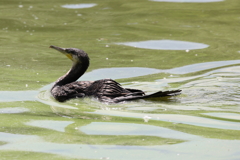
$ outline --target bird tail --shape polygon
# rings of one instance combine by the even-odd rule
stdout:
[[[155,98],[162,97],[175,96],[181,94],[181,90],[173,90],[171,91],[159,91],[152,94],[140,96],[135,96],[123,97],[114,99],[114,102],[117,103],[119,102],[133,100],[142,99]]]
[[[165,97],[170,96],[175,96],[181,94],[181,90],[173,90],[171,91],[162,91],[156,92],[152,94],[146,95],[143,96],[142,99],[149,98]]]

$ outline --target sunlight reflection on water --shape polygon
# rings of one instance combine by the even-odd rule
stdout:
[[[148,93],[153,91],[160,90],[182,89],[184,94],[165,100],[142,100],[117,104],[109,104],[101,103],[94,98],[76,99],[61,103],[54,100],[49,91],[53,83],[47,85],[37,91],[0,91],[0,98],[1,106],[0,110],[1,120],[0,145],[1,159],[65,159],[103,159],[126,160],[170,160],[177,159],[186,160],[190,159],[199,160],[236,160],[240,158],[239,117],[238,113],[240,109],[240,60],[226,61],[239,58],[238,34],[237,36],[239,15],[237,0],[228,0],[223,3],[218,0],[147,0],[142,2],[132,1],[49,1],[47,3],[40,3],[36,1],[25,1],[14,3],[7,1],[0,7],[4,8],[1,18],[2,25],[1,44],[2,78],[2,90],[25,90],[55,81],[64,70],[65,61],[59,57],[50,53],[45,46],[51,43],[68,46],[80,45],[91,53],[96,59],[90,69],[99,67],[128,66],[124,68],[103,68],[87,72],[80,80],[94,80],[106,78],[119,79],[123,86],[142,89]],[[144,49],[139,49],[122,45],[117,46],[114,42],[119,42],[160,39],[175,39],[173,40],[162,40],[160,44],[154,41],[138,42]],[[101,55],[108,57],[108,61],[101,59]],[[153,68],[142,68],[133,66],[150,66]],[[144,122],[144,117],[151,117],[148,122]],[[135,143],[128,142],[139,139],[140,143]],[[164,51],[169,55],[160,58]],[[145,62],[144,58],[148,58],[152,61]],[[154,52],[148,55],[143,51]],[[168,68],[163,70],[161,63]],[[121,59],[125,54],[130,57]],[[160,137],[174,138],[176,139],[164,139]],[[183,2],[181,3],[166,3],[168,2]],[[38,72],[40,77],[35,77]],[[74,3],[69,5],[62,4]],[[148,138],[152,140],[147,142]]]
[[[134,77],[143,76],[151,74],[153,74],[161,72],[161,70],[151,68],[135,67],[123,67],[119,68],[106,68],[98,69],[88,72],[81,77],[80,80],[95,80],[108,78],[115,79],[129,78]]]
[[[9,114],[20,113],[26,112],[30,111],[26,108],[18,107],[14,107],[12,108],[0,108],[0,114]]]
[[[238,140],[229,140],[211,139],[203,138],[178,144],[167,145],[153,146],[135,146],[113,145],[107,145],[67,144],[60,143],[48,142],[38,136],[34,135],[27,135],[6,133],[0,132],[0,141],[8,143],[0,146],[1,151],[12,151],[10,150],[18,151],[22,151],[48,153],[74,158],[100,159],[103,157],[109,157],[110,159],[125,160],[131,160],[135,159],[144,160],[148,159],[155,160],[159,160],[159,157],[163,157],[167,160],[176,159],[176,157],[181,156],[181,159],[188,159],[193,156],[195,160],[203,160],[201,159],[209,160],[213,158],[218,159],[222,159],[224,156],[224,159],[239,159],[239,152],[240,144]]]
[[[38,95],[39,91],[0,91],[0,102],[6,102],[21,101],[32,101],[37,100],[36,97]]]
[[[132,42],[116,43],[116,44],[129,46],[139,48],[149,49],[162,50],[186,50],[201,49],[206,48],[210,45],[203,44],[201,43],[189,42],[185,41],[169,40],[147,40],[149,41]]]
[[[225,1],[223,0],[151,0],[149,1],[162,2],[171,2],[186,3],[205,3],[212,2],[216,2]]]
[[[47,120],[33,120],[29,122],[24,123],[27,125],[30,125],[31,126],[43,128],[55,130],[61,132],[65,132],[65,127],[75,122],[69,121],[63,121]]]
[[[185,74],[202,71],[211,69],[219,67],[222,67],[235,64],[239,64],[240,60],[233,60],[231,61],[222,61],[208,62],[195,64],[169,69],[157,69],[151,68],[135,67],[131,67],[111,68],[106,68],[98,69],[88,72],[81,77],[80,80],[95,80],[108,78],[117,79],[128,78],[142,76],[159,73],[163,73],[180,74]]]
[[[194,116],[182,115],[176,114],[178,115],[170,114],[147,114],[148,116],[153,117],[150,119],[154,120],[167,121],[167,122],[180,123],[197,126],[213,128],[223,129],[240,130],[240,126],[239,123],[235,122],[222,121],[213,119],[198,117]],[[143,118],[146,114],[144,113],[132,113],[128,112],[112,111],[105,111],[97,110],[99,111],[91,112],[91,113],[103,115],[108,115],[115,116],[126,117]]]
[[[85,3],[87,4],[70,4],[62,5],[63,8],[74,9],[75,9],[90,8],[95,6],[98,4],[92,3],[87,3],[89,4]]]
[[[240,114],[232,113],[226,113],[220,112],[222,113],[203,113],[201,114],[206,115],[214,117],[222,118],[234,120],[240,120]]]
[[[107,78],[117,79],[134,77],[143,76],[160,73],[181,74],[186,74],[199,71],[210,70],[210,71],[199,75],[187,76],[183,77],[176,75],[172,77],[168,77],[165,79],[158,79],[153,82],[135,82],[123,83],[124,87],[131,88],[136,88],[141,89],[145,91],[152,92],[159,90],[165,90],[164,88],[168,87],[172,83],[183,83],[179,88],[183,90],[183,94],[188,95],[177,99],[183,104],[189,104],[193,106],[180,107],[182,106],[173,106],[172,108],[183,110],[197,110],[201,109],[210,110],[223,110],[220,108],[214,108],[209,106],[210,102],[213,105],[238,105],[239,103],[238,98],[239,100],[238,92],[239,80],[236,76],[240,75],[239,66],[225,67],[226,66],[240,63],[240,60],[234,60],[230,61],[209,62],[190,65],[185,66],[171,69],[164,69],[166,70],[147,68],[136,67],[116,68],[106,68],[94,70],[85,74],[80,80],[95,80]],[[60,103],[55,102],[51,97],[49,90],[53,84],[50,84],[45,86],[37,91],[0,91],[0,101],[4,102],[17,101],[32,101],[37,100],[46,104],[51,105],[56,105],[60,107],[76,109],[76,107],[71,106]],[[137,104],[132,110],[142,110]],[[219,69],[215,69],[213,68],[224,67]],[[152,108],[153,111],[157,108]],[[147,109],[150,110],[151,107]],[[130,110],[132,108],[127,108]],[[237,109],[235,106],[235,110]]]
[[[94,135],[137,135],[156,136],[166,138],[182,139],[185,140],[196,139],[200,137],[189,134],[161,127],[146,125],[142,124],[124,123],[101,122],[92,122],[91,124],[81,127],[80,126],[80,131],[81,131],[87,134]]]

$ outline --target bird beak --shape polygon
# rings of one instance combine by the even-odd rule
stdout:
[[[66,52],[65,48],[61,48],[56,46],[51,45],[49,48],[52,48],[62,53],[68,57],[69,59],[73,61],[73,58],[71,54]]]

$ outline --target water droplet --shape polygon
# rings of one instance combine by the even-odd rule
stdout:
[[[221,81],[222,79],[222,77],[216,77],[218,81]]]
[[[105,59],[108,60],[108,58]]]
[[[148,122],[150,118],[151,119],[153,117],[150,117],[147,115],[143,117],[144,121],[144,122]]]
[[[17,6],[20,8],[21,8],[24,6],[22,5]]]

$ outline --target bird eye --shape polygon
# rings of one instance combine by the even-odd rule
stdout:
[[[71,53],[72,55],[73,51],[69,49],[66,49],[66,51],[67,53]]]

